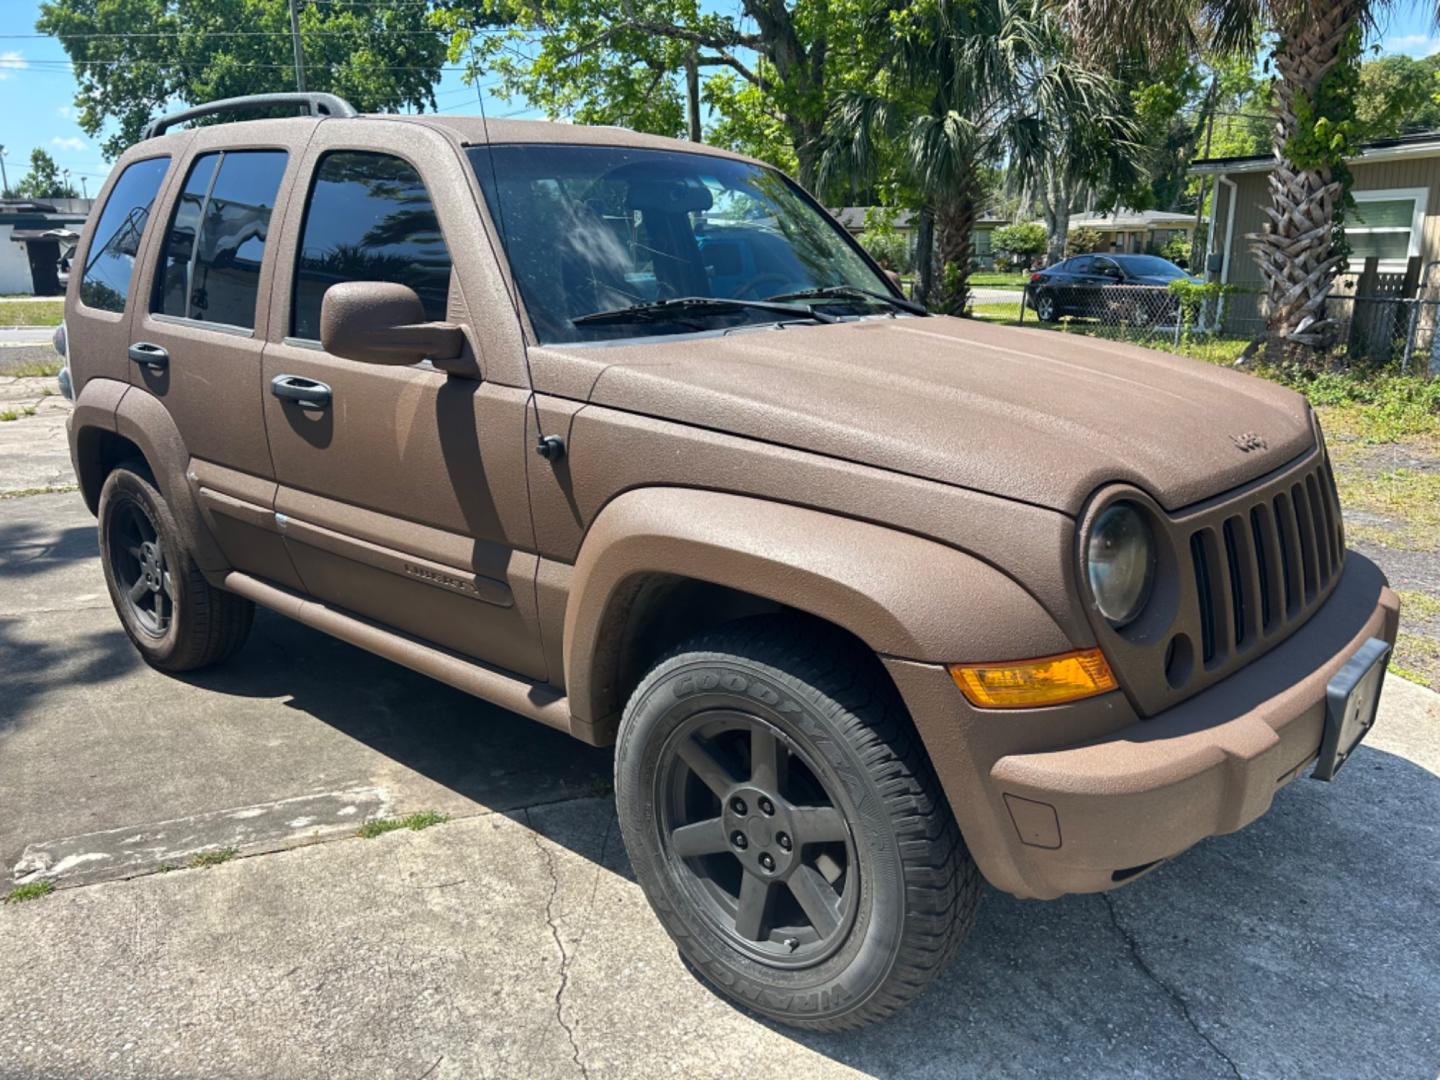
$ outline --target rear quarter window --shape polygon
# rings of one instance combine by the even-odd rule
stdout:
[[[170,162],[168,155],[136,161],[126,167],[112,189],[98,218],[88,251],[79,291],[80,302],[86,307],[109,312],[123,312],[129,293],[136,260],[147,222]]]

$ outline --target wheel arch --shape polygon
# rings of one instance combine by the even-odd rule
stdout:
[[[74,443],[75,465],[87,503],[93,511],[98,509],[99,497],[106,476],[127,457],[138,456],[146,463],[174,518],[183,542],[202,571],[221,572],[229,567],[205,523],[186,473],[189,462],[189,454],[176,424],[161,401],[145,391],[130,387],[120,396],[113,410],[113,426],[108,431],[93,423],[76,428]]]
[[[808,508],[737,495],[692,489],[642,488],[619,495],[599,513],[580,548],[567,605],[563,648],[565,681],[577,730],[599,744],[612,740],[626,696],[663,648],[693,633],[750,614],[789,611],[811,616],[857,639],[876,655],[935,662],[1010,659],[1062,652],[1073,646],[1039,603],[1014,580],[970,554],[909,533]]]

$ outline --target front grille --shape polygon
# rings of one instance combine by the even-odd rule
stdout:
[[[1343,541],[1338,504],[1328,462],[1324,459],[1276,489],[1260,493],[1254,500],[1225,506],[1225,516],[1192,531],[1189,544],[1194,578],[1202,661],[1208,669],[1223,664],[1228,657],[1307,619],[1312,609],[1327,593],[1343,562]]]
[[[1344,567],[1344,537],[1333,475],[1321,441],[1300,459],[1240,489],[1169,514],[1133,489],[1108,491],[1092,504],[1090,519],[1114,499],[1128,498],[1148,505],[1162,550],[1153,600],[1138,620],[1118,630],[1107,624],[1092,601],[1087,610],[1098,640],[1124,689],[1142,716],[1151,716],[1216,683],[1284,640],[1315,613],[1332,591]]]

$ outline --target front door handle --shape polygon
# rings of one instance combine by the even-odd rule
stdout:
[[[271,391],[276,397],[297,403],[301,408],[314,409],[323,409],[329,407],[332,395],[331,388],[326,384],[300,376],[283,374],[275,377],[271,383]]]
[[[128,349],[128,357],[130,361],[146,367],[155,372],[163,371],[168,368],[169,358],[167,350],[161,346],[144,341],[131,344]]]

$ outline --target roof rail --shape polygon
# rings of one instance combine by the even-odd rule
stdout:
[[[141,140],[158,136],[174,125],[203,117],[222,113],[285,106],[304,106],[309,116],[355,117],[358,112],[349,102],[333,94],[314,92],[285,92],[248,95],[219,100],[168,114],[151,121],[141,130]]]

